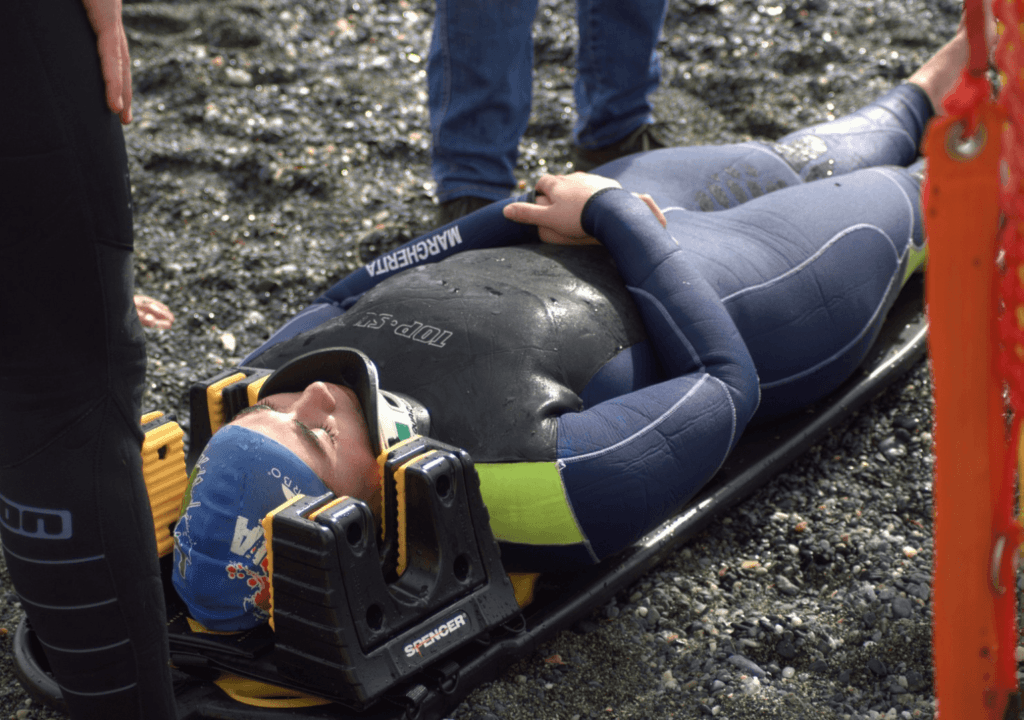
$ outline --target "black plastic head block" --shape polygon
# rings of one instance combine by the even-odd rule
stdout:
[[[293,684],[362,708],[396,685],[519,612],[479,491],[479,481],[468,453],[432,440],[415,437],[391,452],[385,465],[383,537],[378,541],[377,522],[366,503],[350,498],[303,498],[273,516],[271,542],[275,639],[274,661],[281,675]]]
[[[195,464],[200,454],[214,433],[233,418],[240,411],[255,403],[259,388],[270,374],[271,370],[245,367],[237,367],[222,372],[207,380],[194,383],[190,389],[190,435],[189,450],[186,462],[189,472]]]

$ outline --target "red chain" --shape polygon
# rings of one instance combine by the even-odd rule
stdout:
[[[1024,422],[1024,94],[1022,90],[1024,63],[1024,45],[1021,33],[1021,12],[1024,0],[995,0],[993,9],[1003,28],[994,56],[1004,84],[999,94],[998,103],[1006,113],[1007,121],[1003,129],[991,128],[991,132],[1002,132],[1000,207],[1004,221],[1000,234],[1006,269],[998,283],[1002,310],[999,322],[1001,345],[999,356],[1000,371],[1007,384],[1014,418],[1002,483],[995,498],[994,534],[1006,538],[1008,551],[1015,553],[1021,539],[1021,528],[1013,510],[1018,468],[1018,450]],[[997,632],[1000,636],[1000,656],[997,665],[997,684],[1007,688],[1016,685],[1016,662],[1007,657],[1016,645],[1016,606],[1010,596],[996,599]],[[1000,571],[1004,586],[1012,587],[1016,575],[1015,564],[1004,563]],[[972,69],[975,60],[972,41]]]
[[[1004,131],[1003,161],[1000,205],[1005,221],[1001,236],[1007,270],[1003,276],[1000,290],[1005,310],[1000,323],[1003,346],[1001,370],[1009,385],[1011,403],[1018,418],[1022,412],[1021,403],[1024,396],[1024,294],[1024,93],[1022,73],[1024,69],[1024,40],[1021,33],[1022,0],[996,0],[994,9],[1003,26],[1003,32],[995,52],[995,59],[1004,83],[998,101],[1006,111],[1008,122]]]

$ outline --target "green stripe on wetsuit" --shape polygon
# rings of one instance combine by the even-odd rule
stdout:
[[[495,536],[499,541],[533,545],[564,545],[581,544],[586,542],[568,500],[555,462],[517,462],[513,463],[482,463],[476,465],[481,485],[481,493],[490,516],[490,523]]]

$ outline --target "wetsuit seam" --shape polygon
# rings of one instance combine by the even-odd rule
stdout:
[[[559,470],[572,463],[598,458],[615,451],[626,446],[663,423],[671,416],[712,377],[709,373],[704,372],[700,380],[692,387],[676,402],[661,414],[627,437],[605,448],[578,455],[558,459],[556,462]]]
[[[876,231],[885,238],[893,252],[894,256],[899,260],[900,254],[891,237],[881,228],[876,225],[868,223],[859,223],[847,227],[834,235],[815,252],[796,266],[783,273],[763,282],[751,285],[722,298],[723,305],[749,293],[775,285],[794,275],[798,274],[815,262],[838,242],[856,230],[868,228]]]
[[[904,198],[907,205],[910,226],[908,234],[909,244],[915,247],[924,247],[924,242],[920,246],[914,241],[914,237],[917,226],[917,218],[913,202],[904,188],[892,177],[891,172],[879,167],[867,168],[871,172],[881,176],[894,185]]]
[[[89,406],[78,416],[68,423],[63,430],[50,437],[49,441],[44,444],[27,456],[18,459],[18,461],[7,464],[0,464],[0,469],[13,469],[34,459],[61,440],[76,426],[89,415],[96,411],[98,407],[104,403],[108,398],[104,392],[104,395]]]
[[[103,560],[106,556],[105,554],[95,555],[72,559],[52,560],[43,560],[35,559],[15,553],[8,547],[3,547],[4,553],[24,562],[37,565],[66,565],[83,563]]]
[[[800,372],[771,382],[760,384],[763,389],[771,389],[803,378],[817,372],[831,363],[848,351],[852,347],[862,340],[865,335],[872,326],[885,303],[879,303],[874,311],[864,324],[856,336],[838,350],[815,365]],[[897,278],[901,277],[899,266],[896,272],[892,273],[886,289],[886,296],[890,293]],[[902,265],[902,256],[898,255],[899,265]]]
[[[49,610],[63,611],[67,611],[89,609],[104,606],[119,602],[117,595],[102,601],[80,605],[71,605],[65,606],[49,605],[32,601],[19,592],[17,594],[21,602],[36,607]]]
[[[656,296],[649,292],[640,288],[626,287],[631,293],[635,293],[644,297],[650,301],[658,310],[662,317],[674,330],[683,343],[700,372],[708,372],[704,363],[699,354],[681,328],[677,324],[672,316]]]
[[[560,486],[562,495],[573,522],[591,559],[596,564],[600,559],[596,554],[593,549],[588,535],[579,520],[565,484],[565,480],[562,473],[563,466],[556,459],[555,466],[558,473]]]
[[[123,640],[113,643],[101,646],[97,646],[89,648],[62,648],[45,642],[37,638],[38,641],[45,647],[56,652],[71,654],[83,654],[98,653],[128,644],[131,640],[126,637]]]
[[[98,697],[107,695],[111,695],[127,691],[138,686],[138,682],[133,682],[133,683],[123,686],[105,691],[97,692],[87,692],[75,690],[58,683],[58,685],[63,692],[85,697]]]
[[[736,439],[737,421],[737,410],[730,391],[728,385],[718,377],[709,376],[720,385],[725,395],[730,407],[731,413],[731,426],[730,437],[726,452],[716,469],[721,466],[733,446]]]

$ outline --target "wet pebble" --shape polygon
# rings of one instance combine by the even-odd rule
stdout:
[[[783,575],[776,575],[776,589],[782,594],[791,596],[799,594],[800,590],[790,579]]]
[[[912,604],[906,597],[897,597],[892,600],[892,605],[893,615],[898,618],[909,618],[912,612]]]
[[[728,662],[744,672],[749,673],[757,677],[762,678],[766,676],[766,672],[758,665],[751,660],[741,655],[732,655],[728,657]]]
[[[787,640],[783,640],[776,644],[776,652],[783,658],[788,660],[796,657],[797,651],[793,643]]]

